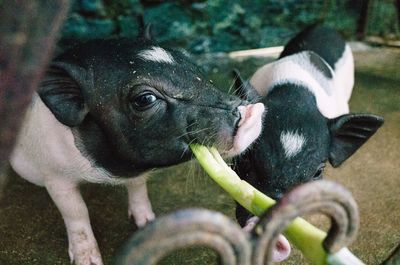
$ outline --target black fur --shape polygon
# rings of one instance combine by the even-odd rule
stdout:
[[[299,184],[322,178],[324,166],[328,160],[334,167],[339,166],[366,142],[378,129],[383,123],[383,118],[369,114],[348,114],[329,120],[320,113],[316,103],[316,96],[305,86],[288,81],[267,89],[269,89],[269,93],[260,101],[265,104],[267,111],[264,117],[262,133],[250,150],[236,159],[235,168],[239,176],[269,196],[275,199],[281,198],[285,192]],[[340,58],[345,48],[345,43],[336,32],[330,29],[312,26],[299,34],[287,44],[280,58],[301,52],[308,51],[310,62],[326,77],[330,79],[333,77],[332,72],[323,60],[325,59],[332,68]],[[304,137],[305,142],[300,151],[291,157],[286,156],[281,141],[281,135],[286,132],[296,133]],[[240,224],[244,226],[251,215],[239,204],[236,211],[236,216]],[[235,85],[241,87],[240,95],[251,95],[256,90],[246,81]],[[329,94],[333,91],[325,91]]]
[[[299,52],[308,50],[314,52],[320,56],[335,70],[335,64],[340,58],[344,52],[346,43],[345,42],[338,32],[330,28],[319,26],[321,25],[316,24],[309,27],[304,30],[297,35],[287,43],[284,50],[281,54],[279,58],[282,58]]]
[[[136,40],[122,39],[99,40],[86,42],[67,51],[56,58],[50,68],[38,92],[43,101],[61,123],[73,128],[76,145],[97,167],[101,167],[117,176],[134,176],[148,169],[173,165],[192,158],[188,143],[195,142],[210,144],[220,144],[221,149],[232,144],[237,122],[240,118],[237,107],[243,102],[239,99],[220,92],[204,77],[196,65],[181,53],[170,49],[166,49],[173,58],[174,63],[158,62],[137,57],[140,51],[151,49],[156,44],[149,39],[149,33],[144,32],[144,37],[140,37]],[[152,97],[156,99],[150,106],[142,109],[139,105]]]

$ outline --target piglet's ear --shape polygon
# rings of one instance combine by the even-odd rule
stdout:
[[[154,41],[153,30],[153,25],[150,23],[148,24],[142,28],[140,33],[139,34],[139,38],[141,38],[148,41]]]
[[[241,75],[239,71],[235,68],[233,71],[234,80],[234,84],[235,94],[242,99],[247,100],[253,102],[253,101],[257,101],[261,97],[260,96],[256,90],[249,82],[244,80]]]
[[[143,14],[139,14],[137,18],[138,18],[139,28],[139,33],[138,38],[143,40],[150,41],[154,41],[153,31],[153,27],[151,23],[147,24],[145,23]]]
[[[79,125],[83,120],[88,112],[81,89],[84,77],[84,70],[80,67],[64,63],[53,63],[49,68],[38,90],[38,93],[41,99],[54,115],[58,121],[67,126],[73,127]]]
[[[360,148],[382,125],[384,121],[382,117],[370,114],[347,114],[329,121],[329,126],[331,134],[331,143],[329,153],[329,160],[333,167],[337,167],[341,164]]]

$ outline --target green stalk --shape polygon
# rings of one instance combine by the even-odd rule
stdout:
[[[196,144],[189,145],[200,164],[213,180],[232,196],[237,202],[256,216],[260,216],[270,207],[275,204],[275,201],[253,187],[245,181],[241,180],[239,176],[227,165],[215,148],[209,148]],[[316,265],[322,265],[329,264],[333,265],[340,264],[364,264],[362,263],[350,263],[343,261],[340,255],[330,255],[328,260],[328,254],[323,248],[322,243],[327,234],[301,218],[296,218],[286,229],[284,233],[288,240],[299,249],[310,263]]]

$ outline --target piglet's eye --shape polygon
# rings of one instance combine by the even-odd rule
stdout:
[[[149,92],[145,92],[137,96],[133,99],[133,104],[135,108],[143,110],[148,108],[152,106],[157,100],[157,98],[153,93]]]
[[[325,168],[325,164],[323,164],[319,165],[319,166],[313,177],[313,180],[317,180],[322,179],[324,170]]]

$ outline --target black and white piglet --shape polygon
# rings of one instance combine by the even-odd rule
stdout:
[[[263,66],[254,73],[249,82],[243,82],[237,71],[237,88],[242,97],[254,102],[260,101],[266,105],[266,112],[263,122],[263,132],[251,149],[237,159],[236,164],[236,170],[241,177],[271,197],[278,199],[289,189],[296,185],[321,178],[326,162],[329,161],[333,167],[338,167],[372,136],[383,123],[383,118],[369,114],[349,114],[348,102],[350,98],[354,81],[354,63],[352,53],[349,47],[336,31],[320,26],[312,26],[303,31],[293,38],[285,47],[278,60]],[[243,207],[237,206],[237,220],[249,229],[254,225],[254,220]]]
[[[189,59],[179,52],[155,45],[146,32],[136,40],[121,39],[90,41],[76,46],[55,58],[49,68],[27,113],[10,161],[12,167],[22,177],[35,184],[45,187],[61,213],[67,229],[70,259],[77,265],[102,264],[101,256],[89,220],[88,211],[77,186],[83,182],[122,184],[127,186],[129,201],[129,215],[135,219],[137,225],[141,226],[154,218],[146,188],[146,177],[151,169],[169,166],[188,160],[192,157],[188,144],[195,142],[217,146],[220,152],[232,155],[240,153],[259,136],[264,108],[263,103],[249,104],[236,97],[219,92]]]

